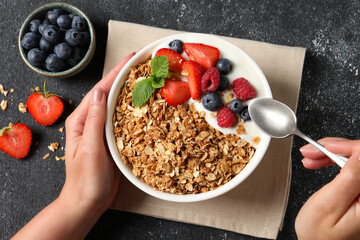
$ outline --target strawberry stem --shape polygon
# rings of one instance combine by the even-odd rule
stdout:
[[[15,124],[9,123],[9,125],[5,127],[3,127],[0,131],[0,136],[2,136],[3,135],[5,131],[11,131],[12,130],[12,126]],[[17,123],[16,121],[15,125]]]
[[[44,83],[43,87],[44,89],[44,93],[43,93],[45,98],[48,98],[50,94],[50,92],[46,91],[46,84],[47,80],[45,80]]]

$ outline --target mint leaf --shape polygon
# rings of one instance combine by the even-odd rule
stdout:
[[[151,78],[146,78],[148,79],[144,79],[138,82],[135,86],[132,93],[132,102],[135,107],[141,106],[142,105],[148,100],[154,91],[156,89],[152,87],[152,82]]]
[[[160,55],[154,57],[151,62],[151,69],[152,75],[154,75],[159,78],[166,78],[169,70],[169,62],[167,57],[165,56]]]
[[[152,75],[150,77],[152,83],[152,87],[155,88],[160,88],[164,86],[165,84],[165,80],[164,78],[160,78],[156,76]]]

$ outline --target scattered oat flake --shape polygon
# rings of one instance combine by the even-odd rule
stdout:
[[[50,143],[49,147],[48,145],[49,150],[53,152],[57,149],[58,149],[59,145],[59,143],[57,142],[53,142],[55,143]]]
[[[45,159],[49,157],[51,155],[48,153],[42,157],[44,158],[42,159]]]
[[[65,156],[61,157],[60,158],[60,159],[65,161]]]
[[[42,89],[38,86],[37,86],[33,89],[38,92]]]
[[[26,104],[22,103],[19,103],[18,107],[19,111],[23,113],[27,112],[27,108]]]
[[[8,92],[9,91],[5,91],[3,86],[4,85],[0,84],[0,92],[5,96],[7,96]]]
[[[10,92],[13,93],[14,91],[13,87],[12,89],[11,87]]]
[[[65,127],[61,127],[60,129],[59,127],[59,132],[63,132],[64,128]]]
[[[58,161],[61,159],[57,156],[55,156],[55,160]]]
[[[261,140],[259,136],[257,136],[252,139],[252,140],[255,144],[259,144],[260,140]]]
[[[8,101],[6,100],[2,100],[0,104],[1,109],[4,111],[7,109],[7,105]]]

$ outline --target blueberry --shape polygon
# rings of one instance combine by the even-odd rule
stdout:
[[[45,20],[39,25],[38,30],[40,34],[43,34],[43,32],[46,26],[49,25],[50,25],[48,21],[46,20]]]
[[[219,110],[222,106],[222,100],[219,94],[215,92],[211,92],[204,95],[201,100],[202,104],[204,108],[210,111],[215,111]]]
[[[49,71],[53,72],[57,72],[61,71],[64,67],[65,66],[65,62],[61,59],[55,54],[51,54],[46,58],[45,62],[45,66]]]
[[[71,53],[72,50],[70,46],[64,42],[63,43],[57,44],[54,48],[54,52],[58,57],[62,59],[66,59],[70,57]]]
[[[38,67],[43,66],[44,63],[47,55],[46,54],[45,52],[37,48],[33,48],[28,52],[27,57],[28,59],[31,64]]]
[[[39,47],[40,34],[39,36],[38,34],[31,32],[29,32],[25,34],[21,41],[21,46],[28,50]]]
[[[70,15],[61,15],[57,18],[57,22],[58,26],[62,29],[69,29],[71,27],[71,23],[72,21],[70,17],[68,16]]]
[[[40,32],[38,30],[38,29],[41,23],[41,20],[37,19],[35,19],[31,21],[30,24],[30,31],[36,33]]]
[[[220,82],[218,88],[217,87],[216,91],[223,91],[229,88],[230,82],[229,84],[229,79],[225,76],[220,75]]]
[[[47,25],[44,30],[43,32],[43,36],[45,40],[51,43],[56,44],[61,36],[61,34],[60,30],[57,26],[53,25]]]
[[[227,74],[232,70],[232,66],[231,62],[227,59],[225,58],[221,58],[223,59],[219,59],[216,64],[216,69],[217,67],[220,72],[220,73],[225,75]]]
[[[89,45],[90,41],[90,36],[89,32],[80,32],[81,36],[81,41],[79,45],[80,46],[85,46],[87,47]]]
[[[85,29],[86,27],[86,23],[85,19],[79,16],[75,15],[72,20],[71,27],[72,28],[77,29],[75,30],[81,31]]]
[[[74,66],[80,62],[83,58],[85,55],[85,51],[83,49],[76,47],[72,49],[72,53],[70,57],[66,60],[67,62],[70,66]]]
[[[49,11],[47,12],[46,17],[46,18],[50,24],[55,24],[57,23],[57,19],[61,13],[62,12],[58,9],[53,9],[55,10]]]
[[[68,45],[72,46],[76,46],[80,44],[81,42],[81,35],[79,31],[75,29],[69,29],[65,34],[65,40]]]
[[[243,109],[244,108],[243,103],[240,99],[234,98],[236,99],[231,100],[231,101],[228,106],[232,112],[236,113],[240,113]]]
[[[170,49],[171,49],[179,53],[180,54],[184,53],[183,52],[183,45],[184,43],[180,40],[176,39],[172,41],[169,44]]]
[[[39,45],[41,50],[45,51],[46,52],[52,52],[54,47],[55,46],[51,43],[50,43],[47,41],[42,37],[40,40]]]
[[[244,120],[245,122],[251,120],[248,110],[247,106],[246,108],[245,106],[242,111],[241,111],[239,115],[242,120],[243,118],[243,122]]]

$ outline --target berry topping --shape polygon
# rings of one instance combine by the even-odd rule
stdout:
[[[51,24],[46,20],[45,20],[39,25],[38,30],[40,34],[43,34],[43,32],[46,26]]]
[[[27,100],[27,104],[28,110],[31,115],[35,121],[41,125],[47,126],[53,124],[61,115],[63,111],[64,106],[62,101],[59,96],[53,94],[47,91],[46,90],[46,80],[44,86],[44,92],[36,92],[32,93]]]
[[[180,40],[176,39],[172,41],[169,44],[170,49],[171,49],[179,53],[180,54],[184,53],[183,52],[183,47],[184,43]]]
[[[230,61],[228,59],[224,58],[220,59],[219,59],[216,64],[216,68],[220,71],[220,73],[225,75],[229,73],[232,69],[232,65]]]
[[[243,110],[244,106],[242,101],[240,99],[234,98],[236,99],[232,99],[228,106],[232,112],[233,111],[235,113],[239,113]]]
[[[187,77],[192,99],[196,100],[199,96],[201,91],[201,77],[204,71],[204,70],[197,62],[193,61],[185,61],[182,66],[182,69],[181,74]]]
[[[45,68],[52,72],[58,72],[62,70],[64,68],[65,64],[63,60],[59,58],[56,54],[51,54],[46,58],[45,63]]]
[[[225,127],[223,128],[231,127],[235,126],[237,124],[238,120],[238,119],[237,115],[228,108],[229,107],[223,106],[219,111],[217,115],[217,122],[220,127]]]
[[[39,45],[40,35],[32,32],[29,32],[25,34],[21,41],[21,46],[28,50],[39,47]]]
[[[232,85],[235,96],[243,102],[255,97],[256,95],[256,91],[252,85],[244,78],[239,78],[234,80]]]
[[[32,134],[30,128],[24,124],[17,123],[13,124],[9,124],[9,126],[5,127],[0,130],[0,150],[10,156],[14,158],[22,158],[26,157],[29,151],[31,144],[32,138]]]
[[[210,111],[215,111],[219,110],[222,106],[222,100],[219,94],[215,92],[211,92],[204,95],[201,100],[202,104],[204,108]]]
[[[59,28],[57,26],[53,25],[46,25],[43,31],[43,33],[42,35],[46,41],[47,41],[54,44],[58,42],[58,41],[61,36],[61,32]]]
[[[220,82],[218,88],[217,87],[216,91],[223,91],[229,88],[230,82],[229,84],[229,79],[225,76],[221,76],[220,74]]]
[[[157,51],[155,55],[156,56],[162,55],[167,57],[169,62],[169,70],[178,71],[178,72],[182,71],[182,65],[185,61],[185,60],[180,54],[173,50],[166,48],[162,48]]]
[[[68,44],[64,43],[59,43],[61,44],[56,45],[54,49],[54,53],[60,58],[62,59],[66,59],[70,57],[71,56],[71,52],[72,50],[70,46]]]
[[[251,120],[248,110],[248,109],[246,106],[240,113],[239,115],[242,120],[243,118],[243,122],[244,120],[245,122]]]
[[[183,48],[187,55],[189,56],[190,60],[193,60],[199,63],[203,68],[207,69],[213,67],[218,60],[219,58],[220,53],[218,49],[212,46],[207,45],[199,43],[185,43]]]
[[[206,93],[210,92],[214,92],[218,88],[220,81],[220,74],[218,69],[214,67],[212,67],[205,71],[201,78],[201,88],[202,92]]]
[[[162,95],[165,99],[168,104],[168,105],[173,106],[179,105],[184,103],[185,102],[190,99],[191,95],[188,83],[186,82],[181,81],[178,79],[167,79],[166,78],[164,87],[161,88],[161,93]]]
[[[30,31],[36,33],[38,33],[38,29],[41,23],[41,20],[37,19],[35,19],[31,21],[30,24]]]
[[[44,65],[46,57],[46,53],[43,51],[37,48],[34,48],[30,50],[27,55],[29,62],[33,65],[39,67]]]

